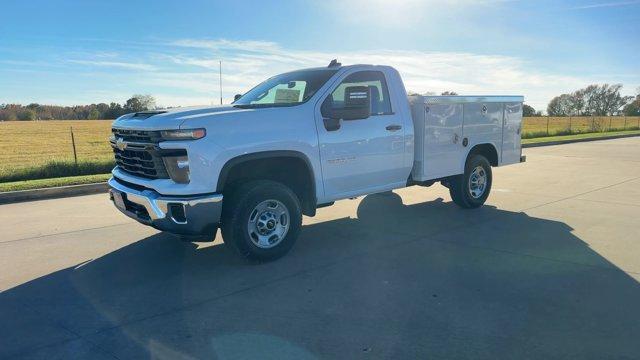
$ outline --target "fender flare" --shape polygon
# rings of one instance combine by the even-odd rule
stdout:
[[[469,156],[477,147],[487,145],[491,147],[495,153],[496,155],[496,165],[491,164],[493,165],[491,166],[499,166],[500,162],[500,155],[497,148],[494,143],[490,142],[485,142],[481,143],[476,143],[472,145],[466,153],[461,164],[462,173],[463,172],[464,172],[466,161],[468,160]]]
[[[273,151],[263,151],[245,154],[234,157],[227,161],[223,166],[217,181],[216,192],[220,193],[224,190],[224,186],[229,174],[234,167],[245,162],[262,159],[275,158],[295,158],[303,160],[306,165],[310,178],[311,195],[314,205],[317,201],[315,178],[315,173],[312,165],[308,157],[302,152],[290,150],[275,150]]]

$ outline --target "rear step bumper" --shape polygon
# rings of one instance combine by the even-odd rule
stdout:
[[[160,230],[179,234],[192,235],[215,234],[220,220],[223,196],[222,194],[213,194],[190,196],[164,196],[153,190],[148,189],[140,190],[129,187],[112,177],[108,182],[110,189],[110,198],[121,212],[143,224],[151,226]]]

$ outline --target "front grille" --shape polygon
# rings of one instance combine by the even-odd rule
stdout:
[[[116,147],[113,148],[116,163],[119,168],[124,171],[135,175],[154,179],[163,178],[169,178],[168,174],[161,157],[158,155],[154,155],[155,150],[150,151],[145,149],[125,150],[121,150]]]
[[[156,144],[161,140],[161,136],[159,131],[149,131],[139,130],[123,129],[113,128],[112,132],[115,138],[121,138],[125,141],[130,142],[136,142]]]
[[[116,165],[123,171],[133,175],[153,179],[165,179],[169,178],[161,154],[162,150],[157,145],[160,140],[160,134],[156,131],[149,131],[122,129],[113,128],[112,130],[114,137],[111,141],[111,145],[113,149]]]

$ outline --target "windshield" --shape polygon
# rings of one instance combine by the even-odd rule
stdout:
[[[277,75],[267,80],[255,87],[233,103],[235,107],[260,107],[291,106],[303,103],[310,99],[315,93],[319,89],[336,73],[336,70],[303,70]]]

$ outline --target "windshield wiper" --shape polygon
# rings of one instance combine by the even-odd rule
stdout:
[[[232,106],[235,108],[239,108],[246,109],[258,107],[254,104],[236,104]]]

